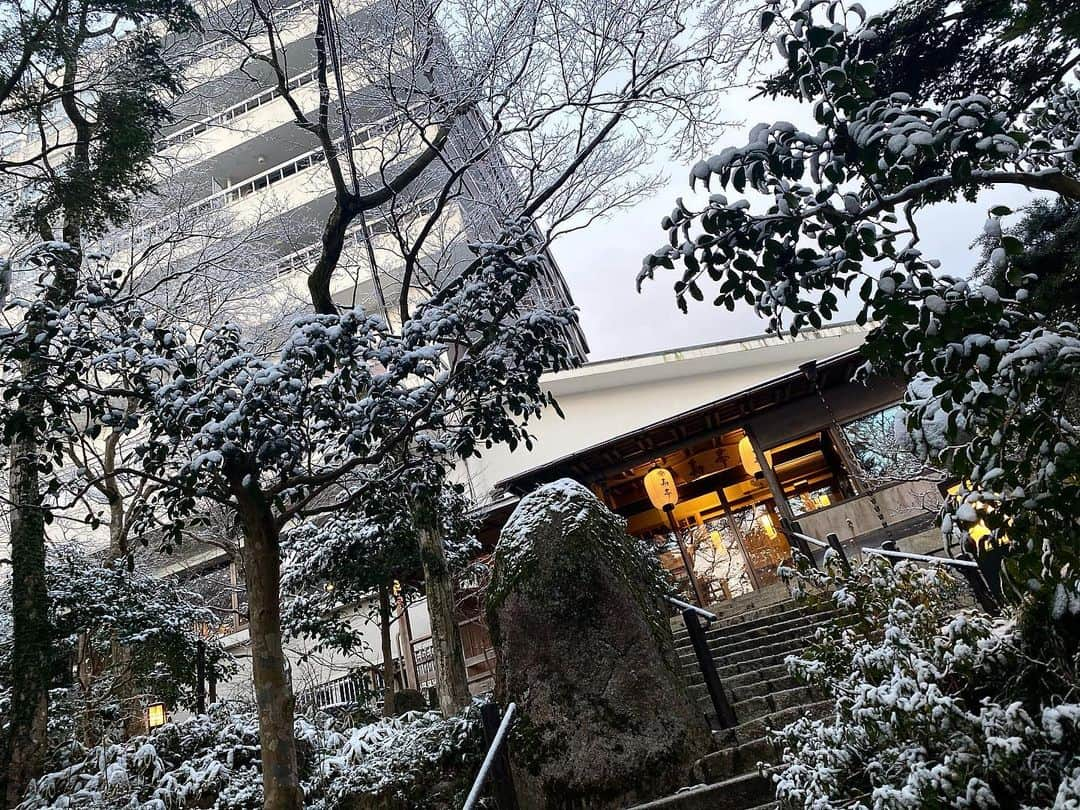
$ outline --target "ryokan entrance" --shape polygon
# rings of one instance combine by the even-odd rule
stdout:
[[[839,451],[828,431],[820,430],[774,447],[756,447],[753,437],[740,428],[723,432],[606,478],[594,488],[612,509],[627,517],[629,532],[654,542],[661,563],[688,597],[694,593],[678,542],[682,541],[701,590],[710,604],[731,599],[778,582],[777,567],[791,556],[791,549],[781,529],[784,521],[844,499],[854,492]],[[678,502],[671,511],[679,537],[674,534],[666,515],[649,502],[643,484],[644,475],[658,466],[670,471],[678,491]]]

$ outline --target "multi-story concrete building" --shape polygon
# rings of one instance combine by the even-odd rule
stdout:
[[[250,262],[255,279],[265,287],[254,316],[310,306],[306,279],[322,248],[322,234],[336,201],[331,162],[351,177],[353,189],[361,194],[384,192],[436,139],[435,124],[425,124],[425,103],[416,64],[372,64],[336,41],[327,45],[339,58],[320,75],[315,49],[321,4],[315,0],[261,4],[271,20],[280,72],[267,61],[267,24],[254,15],[255,5],[244,0],[208,10],[205,32],[177,40],[170,48],[189,59],[184,93],[172,104],[175,120],[162,130],[158,150],[159,185],[174,206],[153,223],[138,223],[131,237],[147,242],[186,228],[169,257],[173,263],[204,261],[207,251]],[[397,320],[399,298],[418,299],[447,285],[473,257],[467,245],[496,238],[504,218],[515,214],[520,192],[497,152],[479,154],[484,122],[468,111],[454,117],[447,136],[421,175],[351,222],[330,291],[338,306],[360,306]],[[336,30],[360,30],[385,24],[383,3],[367,0],[343,0],[330,11]],[[553,305],[572,305],[569,289],[553,257],[547,253],[546,269],[536,283],[535,299]],[[297,113],[317,122],[321,91],[327,93],[325,125],[337,156],[330,155],[315,133],[297,124]],[[587,348],[579,328],[566,335],[576,358],[584,359]],[[412,290],[402,295],[404,252],[416,266],[407,281]],[[402,61],[414,52],[403,46],[390,60]],[[204,219],[211,227],[192,227]]]

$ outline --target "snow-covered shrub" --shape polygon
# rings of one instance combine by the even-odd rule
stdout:
[[[473,714],[444,718],[437,712],[410,712],[398,718],[388,718],[344,732],[328,753],[318,761],[318,773],[310,785],[309,804],[318,810],[349,810],[366,807],[439,808],[460,806],[482,759],[478,724]]]
[[[37,780],[19,810],[46,808],[91,808],[95,810],[182,810],[189,808],[241,810],[261,808],[263,799],[257,719],[253,713],[217,704],[205,715],[162,727],[149,735],[85,750],[73,745],[61,767]],[[480,763],[479,726],[471,709],[465,715],[446,718],[437,713],[410,713],[354,728],[342,727],[327,717],[314,722],[299,717],[295,727],[306,806],[323,810],[372,807],[387,808],[449,808],[459,804]]]
[[[215,619],[199,595],[142,571],[126,571],[121,563],[109,563],[87,555],[75,546],[62,546],[52,550],[46,566],[52,635],[49,654],[56,673],[76,671],[77,677],[57,680],[50,694],[49,745],[56,748],[74,740],[84,744],[122,737],[143,715],[145,698],[149,696],[176,706],[194,706],[198,687],[196,669],[197,645],[202,645],[208,673],[223,681],[236,667],[216,637],[206,637],[197,630]],[[0,717],[7,717],[2,704],[11,682],[12,624],[7,606],[0,610]],[[0,605],[10,605],[11,581],[0,583]]]
[[[449,568],[456,572],[465,567],[481,548],[476,540],[472,505],[458,485],[430,480],[439,473],[428,465],[402,471],[396,464],[381,475],[372,475],[363,499],[336,514],[300,523],[283,534],[282,626],[289,635],[311,641],[306,654],[316,654],[330,648],[348,655],[363,648],[364,632],[342,608],[359,604],[369,606],[372,619],[378,620],[377,602],[369,597],[380,587],[397,589],[397,595],[410,602],[419,595],[423,572],[416,520],[412,510],[403,507],[403,492],[437,491],[437,519]]]
[[[996,620],[980,612],[959,608],[966,585],[941,567],[924,568],[904,562],[894,568],[878,558],[872,558],[844,580],[825,572],[787,570],[806,592],[830,593],[843,616],[823,626],[806,652],[787,660],[793,675],[820,688],[835,701],[835,711],[820,720],[804,717],[773,734],[783,749],[782,766],[775,776],[778,797],[785,807],[827,808],[1030,807],[1074,807],[1080,799],[1080,705],[1076,701],[1076,627],[1049,627],[1048,607],[1030,600],[1019,615]]]

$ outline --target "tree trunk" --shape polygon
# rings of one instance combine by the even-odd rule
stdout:
[[[13,631],[11,669],[12,683],[9,736],[6,741],[3,764],[5,807],[15,807],[27,786],[41,771],[46,753],[51,630],[49,622],[46,574],[45,529],[39,473],[38,431],[44,408],[43,398],[37,380],[48,372],[43,359],[35,353],[22,364],[22,383],[30,388],[29,396],[21,402],[21,418],[10,447],[9,488],[11,501],[10,520]],[[39,331],[31,326],[31,335]]]
[[[383,704],[383,715],[389,717],[396,714],[395,703],[396,685],[395,680],[396,670],[391,641],[391,628],[392,618],[390,592],[388,585],[382,584],[378,588],[379,598],[379,610],[381,643],[383,662],[383,678],[385,686]]]
[[[433,658],[437,678],[440,709],[447,716],[458,712],[471,702],[459,627],[457,622],[452,584],[441,538],[436,531],[421,527],[420,534],[421,557],[423,565],[428,609],[430,617]]]
[[[338,313],[330,291],[330,284],[333,273],[337,266],[343,250],[347,230],[355,214],[349,211],[338,202],[327,218],[322,235],[322,248],[318,259],[307,280],[310,295],[313,307],[318,314],[331,315]]]
[[[109,509],[109,521],[110,541],[108,560],[114,565],[124,564],[129,572],[134,570],[134,560],[129,552],[124,501],[115,477],[115,467],[116,451],[122,434],[115,430],[106,438],[102,470],[107,475],[102,485]],[[113,673],[114,685],[113,694],[120,705],[123,731],[128,737],[147,732],[144,713],[142,698],[137,694],[131,650],[119,643],[117,632],[113,632],[110,647],[110,657],[107,669]]]
[[[294,730],[294,702],[287,661],[282,644],[280,613],[280,564],[279,533],[270,507],[260,493],[245,490],[240,497],[241,515],[244,526],[244,574],[248,598],[252,667],[259,724],[265,810],[301,810],[302,796],[299,783]]]

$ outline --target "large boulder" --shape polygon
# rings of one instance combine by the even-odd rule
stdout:
[[[610,512],[586,487],[565,478],[524,497],[503,529],[495,554],[486,610],[496,653],[496,699],[503,705],[516,701],[520,712],[509,747],[513,773],[523,810],[558,808],[616,808],[669,794],[685,783],[693,762],[707,751],[710,738],[704,719],[694,708],[681,677],[671,635],[659,598],[664,587],[659,565],[644,543],[626,534],[624,520]]]

